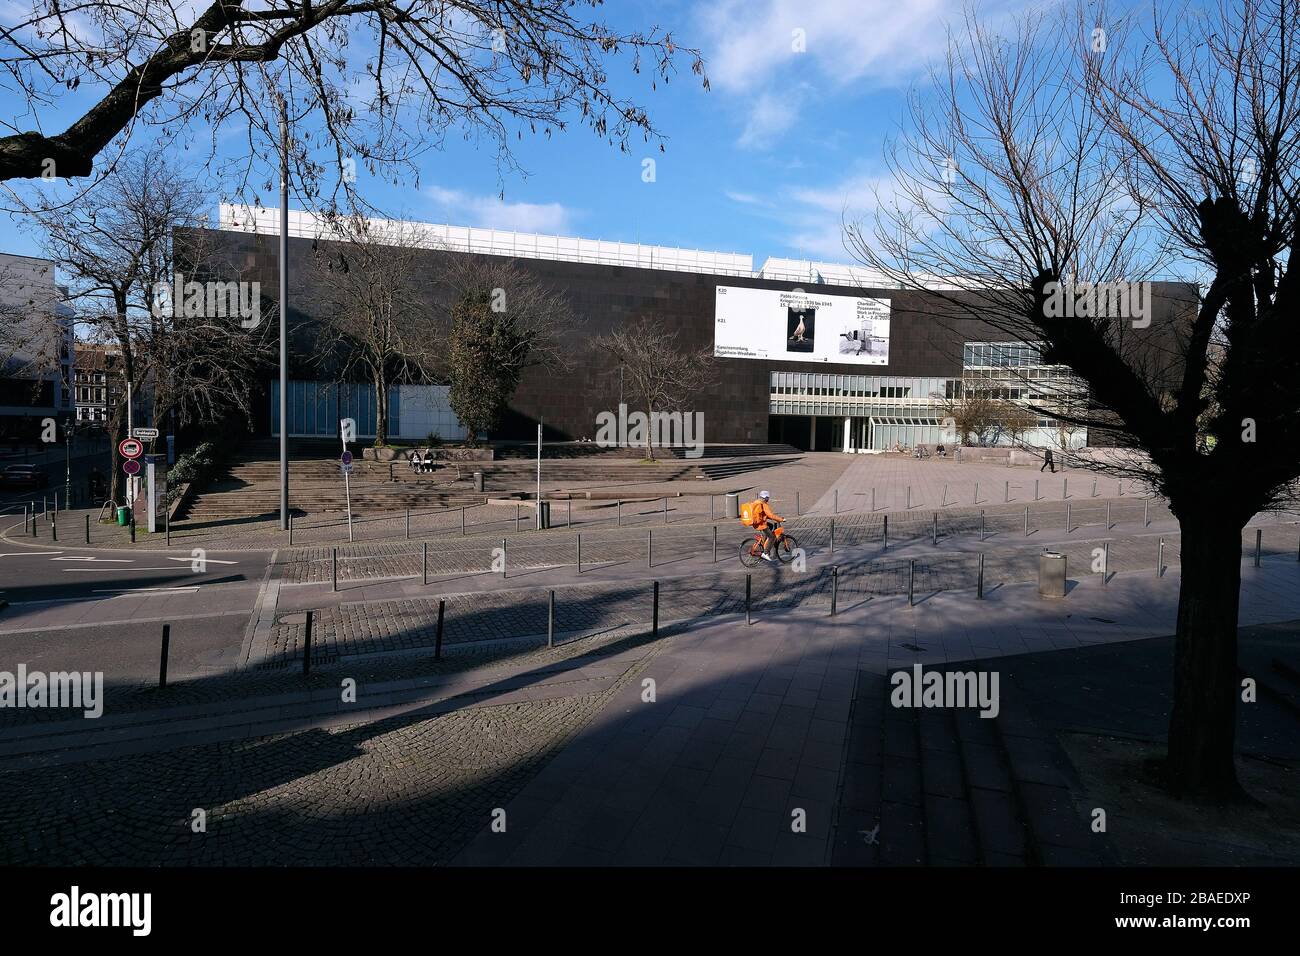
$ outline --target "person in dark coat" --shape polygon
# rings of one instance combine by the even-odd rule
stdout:
[[[1055,474],[1054,459],[1053,452],[1049,447],[1045,452],[1043,464],[1040,468],[1040,473],[1045,469],[1050,469],[1051,473]]]

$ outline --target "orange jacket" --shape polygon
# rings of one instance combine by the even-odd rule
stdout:
[[[784,520],[771,509],[770,505],[766,503],[760,498],[750,503],[751,521],[751,526],[755,528],[763,527],[768,520],[780,522]]]

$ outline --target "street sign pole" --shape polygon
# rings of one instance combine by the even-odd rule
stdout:
[[[287,369],[288,235],[288,179],[289,175],[287,102],[283,93],[279,97],[281,153],[280,158],[280,200],[279,269],[279,364],[280,486],[280,518],[281,530],[288,530],[288,434]]]
[[[537,429],[537,487],[536,504],[537,522],[536,526],[537,530],[542,530],[542,510],[541,477],[542,433],[542,425],[540,420]]]

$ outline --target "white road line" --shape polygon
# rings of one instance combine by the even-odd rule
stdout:
[[[183,569],[172,566],[163,567],[123,568],[119,569],[82,567],[61,569],[65,572],[86,572],[119,573],[125,572],[132,573],[139,571],[165,571],[169,572],[182,573]]]
[[[0,557],[15,556],[42,556],[60,554],[65,553],[61,551],[29,551],[27,552],[0,553]]]
[[[198,591],[198,586],[189,586],[187,587],[177,587],[171,588],[163,587],[145,588],[96,590],[92,593],[117,594],[121,596],[135,593],[146,592],[191,593]]]
[[[92,556],[69,556],[65,557],[51,558],[52,561],[84,561],[106,563],[133,563],[134,559],[105,559]]]
[[[220,560],[206,557],[201,559],[192,557],[168,557],[165,559],[180,562],[191,563],[197,560],[201,560],[209,564],[219,564],[232,565],[240,563],[236,561]]]

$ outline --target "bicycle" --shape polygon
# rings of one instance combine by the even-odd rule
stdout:
[[[752,538],[748,538],[740,543],[739,555],[742,565],[748,568],[755,568],[763,561],[764,541],[762,530],[756,530]],[[796,540],[784,530],[783,526],[779,524],[772,530],[775,538],[773,550],[779,562],[785,564],[792,562],[799,546]]]

